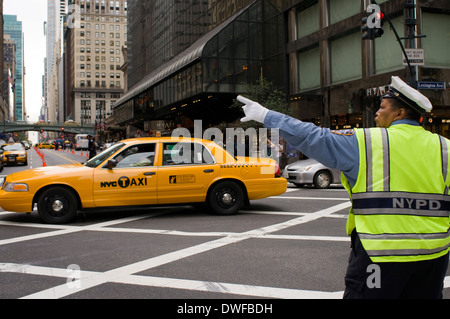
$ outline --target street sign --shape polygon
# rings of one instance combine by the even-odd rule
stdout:
[[[423,66],[425,63],[424,49],[405,49],[409,60],[411,65],[414,66]],[[408,65],[406,58],[405,57],[403,53],[402,55],[403,65]]]
[[[420,81],[422,82],[418,82],[418,89],[427,90],[446,90],[446,83],[444,82],[431,82]]]

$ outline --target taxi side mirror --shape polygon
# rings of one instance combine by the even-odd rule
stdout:
[[[112,169],[116,167],[117,165],[117,160],[113,159],[109,159],[111,160],[108,160],[107,165],[106,164],[107,169]]]

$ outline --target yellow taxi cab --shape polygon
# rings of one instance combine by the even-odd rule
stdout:
[[[118,142],[84,164],[74,164],[37,168],[11,174],[1,181],[0,206],[7,211],[23,213],[31,212],[36,204],[40,216],[44,222],[57,224],[70,222],[80,210],[104,207],[119,207],[147,205],[206,203],[215,214],[226,215],[235,214],[250,201],[283,194],[287,187],[287,179],[279,177],[279,166],[275,160],[268,158],[234,157],[216,143],[204,139],[166,137],[168,138],[142,138],[130,139]]]
[[[11,144],[6,144],[2,145],[3,152],[2,155],[2,161],[4,165],[10,165],[21,164],[28,165],[27,156],[27,152],[24,146],[20,143],[9,143]]]
[[[50,149],[54,148],[54,145],[50,144],[52,143],[46,142],[43,142],[39,143],[37,147],[40,149]]]

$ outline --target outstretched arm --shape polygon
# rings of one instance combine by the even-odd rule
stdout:
[[[281,136],[292,146],[311,158],[315,159],[328,167],[338,169],[342,171],[349,181],[351,185],[355,184],[357,178],[359,167],[359,158],[358,143],[353,130],[343,131],[332,131],[326,128],[321,128],[311,123],[305,122],[277,112],[271,111],[257,103],[243,97],[239,96],[238,101],[245,104],[243,108],[246,116],[240,121],[244,122],[254,120],[259,122],[270,128],[278,128]]]

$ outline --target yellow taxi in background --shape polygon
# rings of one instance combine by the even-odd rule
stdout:
[[[2,157],[2,161],[4,165],[12,165],[21,164],[28,165],[27,156],[27,152],[24,146],[20,143],[12,143],[8,144],[3,144],[2,146],[3,152]]]
[[[104,207],[120,207],[146,205],[157,205],[187,203],[206,203],[213,213],[224,215],[235,214],[250,201],[283,194],[287,187],[287,180],[279,176],[279,166],[275,160],[268,158],[234,157],[217,144],[209,140],[166,137],[168,138],[140,138],[126,140],[116,143],[84,164],[73,164],[38,168],[14,173],[8,176],[1,182],[0,205],[4,210],[22,213],[31,212],[36,204],[40,216],[44,222],[57,224],[70,222],[80,210]]]
[[[54,145],[48,142],[42,142],[38,144],[37,148],[42,149],[53,149],[54,147]]]

